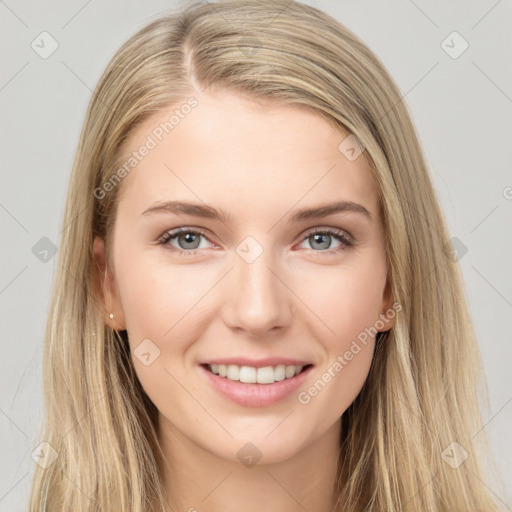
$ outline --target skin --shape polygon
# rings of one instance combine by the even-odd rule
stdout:
[[[391,307],[383,231],[377,191],[364,157],[349,161],[337,148],[347,135],[307,109],[275,103],[259,104],[225,90],[194,94],[199,104],[123,179],[113,239],[112,264],[105,268],[103,240],[96,238],[93,248],[100,267],[108,271],[108,284],[104,294],[105,308],[115,316],[105,320],[113,329],[127,329],[135,368],[144,389],[159,411],[159,434],[167,461],[165,484],[169,501],[176,510],[244,511],[331,511],[333,505],[341,416],[359,393],[367,377],[374,349],[373,336],[362,349],[307,405],[299,403],[296,393],[268,407],[243,407],[222,396],[206,380],[198,364],[210,358],[237,355],[250,357],[287,356],[307,360],[315,365],[300,390],[307,390],[350,346],[353,340]],[[232,215],[227,222],[174,213],[140,215],[156,202],[174,199],[205,203]],[[290,223],[285,218],[296,210],[344,199],[363,205],[372,215],[371,219],[350,210],[322,218]],[[197,246],[179,236],[161,246],[157,239],[177,227],[206,230],[195,255],[181,255],[168,249],[168,245],[188,251]],[[170,116],[175,106],[150,118],[135,131],[122,149],[127,153],[137,150],[155,127]],[[346,248],[333,236],[323,244],[304,232],[310,228],[331,228],[350,234],[356,245]],[[248,236],[254,237],[264,252],[250,264],[236,253],[237,246]],[[161,354],[147,367],[132,352],[145,338],[159,348]],[[257,447],[263,456],[253,467],[244,466],[236,454],[248,441]],[[394,321],[390,319],[380,331],[388,330]],[[326,254],[328,249],[339,249],[335,254]]]

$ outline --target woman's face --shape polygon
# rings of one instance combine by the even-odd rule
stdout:
[[[159,410],[161,429],[175,432],[211,454],[236,462],[247,449],[268,462],[285,460],[339,425],[339,418],[358,395],[367,377],[373,353],[376,330],[387,331],[393,323],[386,314],[391,306],[386,279],[386,258],[377,192],[363,155],[351,150],[347,134],[335,129],[318,115],[303,108],[274,104],[264,109],[231,92],[196,93],[197,106],[183,109],[177,123],[165,125],[178,106],[147,119],[123,146],[126,160],[137,151],[137,165],[123,178],[113,239],[110,293],[106,296],[108,311],[114,312],[114,320],[107,320],[114,329],[127,329],[135,368],[143,388]],[[95,252],[101,260],[102,240],[95,240]],[[304,371],[291,378],[298,369],[285,367],[302,366]],[[342,207],[329,210],[334,203]]]

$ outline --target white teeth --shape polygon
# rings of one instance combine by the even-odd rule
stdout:
[[[228,365],[227,368],[227,373],[226,377],[230,380],[239,380],[240,373],[240,369],[241,368],[236,365]]]
[[[293,366],[288,366],[286,367],[285,376],[286,378],[290,378],[294,376],[295,374],[296,368]]]
[[[274,382],[275,382],[274,370],[273,367],[269,366],[267,367],[261,367],[257,369],[257,382],[263,384],[270,384]]]
[[[274,368],[274,377],[276,381],[280,381],[284,380],[286,376],[285,375],[286,366],[284,365],[278,365],[278,366]]]
[[[298,374],[302,371],[303,366],[299,366],[291,365],[287,366],[283,365],[262,367],[258,368],[247,366],[213,364],[208,366],[213,373],[230,380],[248,383],[271,384],[275,382],[291,378]]]
[[[243,366],[239,368],[239,379],[236,379],[241,382],[248,383],[256,383],[257,377],[257,369],[253,367]]]

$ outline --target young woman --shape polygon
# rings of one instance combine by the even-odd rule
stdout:
[[[115,54],[96,88],[87,113],[70,182],[45,349],[45,418],[41,461],[33,481],[31,511],[313,511],[387,512],[496,511],[480,464],[486,449],[478,398],[482,367],[457,263],[451,255],[449,237],[415,131],[397,87],[377,58],[358,38],[328,15],[297,2],[243,0],[193,4],[181,13],[160,18],[138,32]]]

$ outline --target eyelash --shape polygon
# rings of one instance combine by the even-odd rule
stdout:
[[[354,243],[351,239],[342,232],[337,230],[327,229],[312,228],[305,233],[302,242],[314,234],[319,234],[330,235],[339,241],[342,245],[336,249],[316,250],[311,249],[311,251],[325,255],[337,254],[352,247]],[[185,250],[171,246],[168,242],[183,233],[190,233],[203,236],[204,238],[208,239],[207,233],[198,229],[182,228],[178,228],[174,230],[164,233],[158,240],[158,244],[163,246],[168,245],[169,249],[181,255],[193,256],[201,249]]]

